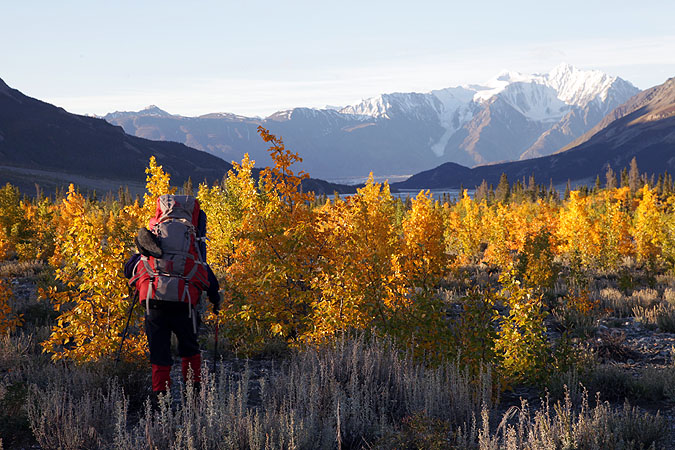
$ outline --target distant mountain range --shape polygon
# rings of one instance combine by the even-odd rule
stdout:
[[[528,160],[469,168],[452,163],[447,163],[415,175],[403,182],[393,183],[392,187],[401,189],[440,188],[456,188],[462,185],[469,187],[476,186],[484,180],[496,186],[502,173],[506,174],[511,182],[533,174],[540,183],[548,183],[550,179],[555,183],[563,183],[567,180],[592,182],[598,174],[602,177],[609,166],[617,173],[629,164],[634,156],[642,173],[659,174],[668,171],[675,174],[675,78],[671,78],[664,83],[639,93],[609,113],[600,123],[555,154]]]
[[[331,179],[365,177],[371,170],[377,175],[408,175],[448,161],[469,166],[536,157],[551,154],[575,140],[592,128],[609,112],[640,91],[628,82],[597,71],[581,70],[563,63],[547,74],[527,75],[506,71],[484,84],[449,88],[423,93],[404,93],[384,94],[347,107],[324,109],[297,108],[276,113],[266,118],[250,118],[227,113],[215,113],[193,118],[173,115],[153,106],[139,112],[116,112],[104,116],[110,123],[122,126],[127,133],[148,139],[180,142],[230,161],[238,160],[247,153],[261,165],[270,164],[268,156],[255,131],[260,124],[283,137],[287,145],[303,157],[302,167],[314,176]]]
[[[448,155],[459,133],[470,135],[475,155],[493,143],[509,143],[504,130],[518,137],[545,123],[549,127],[518,158],[546,150],[548,156],[470,168],[450,162],[419,173],[391,187],[403,189],[471,187],[480,184],[483,179],[495,185],[503,172],[513,181],[534,174],[538,182],[592,181],[598,173],[603,175],[609,165],[618,172],[636,156],[641,171],[650,173],[675,172],[675,78],[641,93],[624,81],[594,72],[585,72],[563,65],[547,75],[528,76],[503,74],[489,87],[454,88],[425,94],[392,94],[339,110],[299,109],[278,113],[264,119],[252,119],[219,113],[195,118],[175,117],[155,107],[139,113],[115,113],[107,116],[108,120],[122,124],[154,139],[169,137],[155,135],[163,126],[174,130],[173,138],[188,137],[191,143],[203,135],[220,153],[235,155],[244,143],[262,151],[266,147],[255,131],[259,123],[279,135],[311,165],[319,163],[332,178],[366,168],[367,162],[382,161],[391,172],[403,166],[409,170]],[[189,177],[195,182],[220,180],[232,166],[216,156],[179,143],[150,140],[126,134],[123,129],[98,118],[71,114],[57,107],[26,96],[0,80],[0,184],[9,181],[27,192],[38,182],[46,191],[73,181],[84,189],[115,190],[124,183],[137,191],[143,190],[146,164],[153,154],[179,185]],[[319,193],[353,193],[353,188],[313,179],[302,186]],[[451,133],[440,125],[439,112],[448,113],[454,106],[457,130]],[[590,126],[589,116],[602,113],[630,90],[638,92]],[[431,142],[429,133],[440,126],[449,137]],[[259,168],[270,163],[266,153],[251,153]],[[237,146],[216,146],[215,142],[227,134]],[[303,152],[297,147],[320,150]],[[417,145],[426,139],[427,146]]]
[[[70,114],[63,109],[27,96],[11,88],[0,79],[0,183],[11,182],[26,192],[35,192],[35,183],[39,184],[48,192],[54,188],[73,182],[85,190],[115,191],[122,185],[128,185],[135,192],[142,190],[145,183],[145,169],[151,156],[155,155],[157,160],[172,177],[172,183],[181,184],[190,177],[195,184],[205,180],[212,181],[222,178],[233,166],[222,159],[179,143],[148,140],[126,134],[121,127],[114,126],[102,119]],[[302,186],[320,192],[350,192],[350,188],[330,184],[320,180],[311,180]]]

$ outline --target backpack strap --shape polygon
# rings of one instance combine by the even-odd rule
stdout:
[[[200,249],[200,241],[205,242],[207,238],[203,237],[195,237],[195,243],[196,251],[199,259],[194,261],[198,264],[200,264],[205,266],[207,265],[205,259],[205,258]]]
[[[194,308],[191,301],[191,297],[189,291],[188,283],[186,282],[183,295],[183,299],[180,301],[184,301],[185,297],[187,297],[187,303],[189,311],[188,314],[188,318],[192,319],[193,326],[193,330],[195,334],[197,333],[196,316],[196,312],[192,312]]]
[[[152,296],[153,282],[155,278],[158,274],[152,268],[147,257],[142,255],[139,263],[142,263],[150,279],[149,280],[145,302],[146,304],[146,312],[149,316],[150,313],[149,302]]]
[[[136,272],[136,268],[138,265],[138,261],[136,265],[134,268],[134,274],[132,278],[128,281],[129,286],[134,286],[139,279],[141,278],[142,274],[143,273],[140,273]]]
[[[134,275],[129,281],[128,284],[133,287],[138,281],[141,278],[145,275],[149,276],[149,281],[145,300],[146,306],[146,313],[149,314],[149,301],[152,296],[153,281],[159,274],[153,270],[150,264],[147,256],[141,255],[141,257],[134,267],[133,271]],[[138,270],[138,266],[142,264],[145,272]]]
[[[186,281],[186,290],[187,288],[187,284],[189,284],[192,279],[195,275],[200,265],[194,264],[193,267],[189,273],[182,278]]]

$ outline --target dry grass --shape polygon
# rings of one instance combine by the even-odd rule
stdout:
[[[69,450],[103,448],[108,446],[114,436],[116,422],[111,418],[110,411],[126,411],[126,402],[120,388],[114,384],[109,385],[105,391],[100,389],[86,392],[80,395],[69,392],[68,387],[59,382],[51,383],[46,389],[40,389],[34,386],[29,393],[27,404],[28,415],[32,431],[41,448],[46,449],[65,449]]]
[[[675,306],[675,289],[671,288],[665,288],[663,297],[666,302],[671,305]]]
[[[637,305],[646,307],[650,307],[658,304],[660,300],[658,291],[654,289],[650,288],[635,290],[631,296],[631,303]]]
[[[341,340],[333,346],[303,351],[297,354],[276,373],[251,381],[249,371],[240,376],[223,370],[220,385],[206,373],[201,391],[194,402],[187,394],[173,412],[167,400],[156,414],[147,409],[139,427],[122,433],[117,440],[130,448],[144,448],[148,441],[159,448],[282,448],[333,449],[339,444],[343,448],[361,448],[394,431],[404,417],[416,414],[424,414],[459,426],[471,420],[480,410],[482,404],[490,409],[493,391],[489,370],[474,382],[468,374],[450,363],[431,369],[415,363],[408,355],[402,355],[387,341],[378,341],[368,344],[362,340]]]
[[[643,307],[650,306],[657,300],[658,294],[655,290],[651,289],[640,290],[634,292],[629,296],[625,295],[618,289],[610,287],[599,290],[598,295],[600,302],[601,308],[608,311],[613,316],[623,318],[633,316],[633,309],[637,306]]]
[[[474,378],[451,362],[433,367],[425,366],[385,340],[338,339],[333,345],[294,351],[272,370],[235,370],[223,364],[217,378],[205,370],[201,392],[194,393],[191,386],[179,388],[153,412],[147,399],[149,380],[147,367],[115,367],[104,363],[83,367],[51,362],[38,345],[47,337],[51,319],[32,297],[21,307],[29,320],[20,331],[0,338],[0,448],[28,448],[37,441],[41,448],[116,448],[256,449],[413,448],[539,449],[558,448],[647,448],[661,445],[666,438],[664,419],[629,407],[615,408],[602,401],[591,407],[580,381],[592,392],[601,391],[602,399],[640,401],[675,400],[675,369],[647,369],[633,376],[619,367],[590,365],[584,373],[558,374],[559,388],[536,409],[526,403],[505,413],[498,412],[490,370]],[[615,288],[609,278],[591,285],[591,298],[599,299],[600,307],[587,316],[561,315],[558,319],[568,324],[577,350],[594,331],[599,315],[632,316],[665,330],[675,308],[675,289],[660,284],[654,289],[636,289],[630,296]],[[608,359],[624,360],[630,357],[622,333],[596,335],[596,353]],[[0,269],[23,276],[30,273],[32,265],[1,265]],[[440,293],[448,304],[461,296],[463,285]],[[36,265],[33,279],[41,271]],[[23,434],[24,442],[14,438]]]
[[[604,288],[598,292],[601,306],[615,317],[623,318],[631,316],[648,327],[653,329],[658,328],[666,332],[675,332],[675,291],[670,288],[664,288],[662,296],[657,289],[649,288],[636,290],[629,296],[624,295],[620,290],[613,288]]]
[[[590,450],[659,448],[667,441],[667,421],[659,415],[654,416],[643,412],[625,402],[623,409],[615,409],[608,403],[597,399],[595,408],[589,407],[588,395],[584,392],[580,406],[575,407],[569,396],[551,406],[548,400],[542,401],[541,407],[533,411],[524,400],[520,408],[511,408],[493,432],[489,422],[489,415],[486,410],[482,416],[482,428],[479,434],[479,450],[518,449],[586,449]]]
[[[279,368],[254,379],[250,370],[232,372],[222,365],[218,381],[205,370],[202,388],[197,394],[189,384],[179,398],[164,397],[157,412],[152,410],[148,401],[139,413],[130,412],[129,401],[118,384],[111,382],[101,388],[95,374],[79,379],[75,376],[71,387],[63,377],[43,388],[32,387],[28,395],[28,408],[31,428],[41,448],[87,449],[92,448],[138,449],[157,448],[207,449],[462,448],[494,449],[607,448],[647,448],[660,445],[666,437],[666,421],[659,416],[650,415],[628,405],[619,410],[600,400],[591,408],[584,389],[567,390],[564,399],[551,405],[547,399],[534,411],[525,403],[498,417],[492,403],[492,387],[489,372],[485,372],[480,380],[474,380],[450,362],[434,369],[418,364],[385,341],[368,342],[357,340],[339,340],[334,346],[297,352]],[[672,395],[669,385],[675,378],[675,371],[660,373],[654,387]],[[654,379],[656,374],[645,374],[644,378]]]
[[[45,267],[44,263],[38,260],[30,261],[24,261],[14,260],[12,261],[0,261],[0,277],[30,277],[35,275],[42,271]]]
[[[559,399],[569,395],[575,404],[581,403],[583,391],[587,390],[600,395],[605,401],[618,402],[629,401],[635,403],[671,402],[675,400],[675,367],[656,368],[650,367],[640,369],[632,373],[622,369],[614,364],[599,365],[584,373],[580,373],[573,370],[563,374],[559,374],[552,380],[547,389],[552,399]]]
[[[584,338],[592,336],[595,332],[597,328],[597,319],[594,314],[581,311],[573,305],[561,303],[552,309],[552,316],[557,322],[562,330],[566,331],[572,336]]]
[[[638,321],[651,328],[657,328],[664,332],[675,333],[675,305],[663,302],[665,303],[657,303],[649,307],[637,306],[633,307],[633,313],[637,321]]]
[[[488,370],[476,380],[450,362],[431,369],[413,361],[411,356],[398,352],[390,342],[341,339],[332,346],[298,352],[279,369],[252,380],[250,371],[238,372],[229,371],[223,366],[219,375],[220,383],[205,370],[201,391],[196,396],[189,385],[181,399],[164,398],[159,411],[152,411],[148,402],[137,420],[131,419],[128,400],[119,384],[109,383],[101,388],[102,380],[98,372],[53,365],[51,370],[35,378],[27,396],[27,412],[32,432],[42,448],[230,448],[234,449],[279,448],[334,448],[339,444],[343,448],[362,448],[395,431],[406,416],[424,415],[449,423],[456,429],[472,421],[480,412],[482,407],[491,409],[494,390]],[[25,379],[26,373],[15,375]],[[46,378],[52,381],[41,386]]]

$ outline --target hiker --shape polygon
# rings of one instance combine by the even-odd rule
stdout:
[[[206,292],[216,314],[220,305],[219,282],[206,262],[205,232],[206,228],[206,214],[200,210],[198,201],[193,196],[163,195],[158,198],[155,216],[149,221],[148,229],[140,228],[135,242],[139,252],[135,254],[125,263],[125,276],[130,279],[129,284],[135,287],[139,295],[139,301],[145,308],[145,328],[149,345],[152,376],[153,403],[156,404],[160,394],[165,394],[171,382],[170,373],[172,362],[170,345],[172,332],[176,335],[178,342],[178,353],[182,360],[182,376],[186,383],[190,368],[195,388],[199,390],[201,358],[197,335],[200,318],[196,308],[202,292]]]

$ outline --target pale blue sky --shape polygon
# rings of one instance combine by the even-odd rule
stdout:
[[[386,92],[426,91],[468,83],[481,83],[504,69],[523,72],[546,72],[563,61],[585,69],[599,69],[626,79],[643,89],[660,83],[675,75],[675,1],[524,1],[355,1],[184,1],[0,1],[0,77],[14,88],[77,113],[103,114],[116,110],[136,110],[153,103],[174,114],[194,115],[217,111],[259,116],[295,106],[347,105]]]

